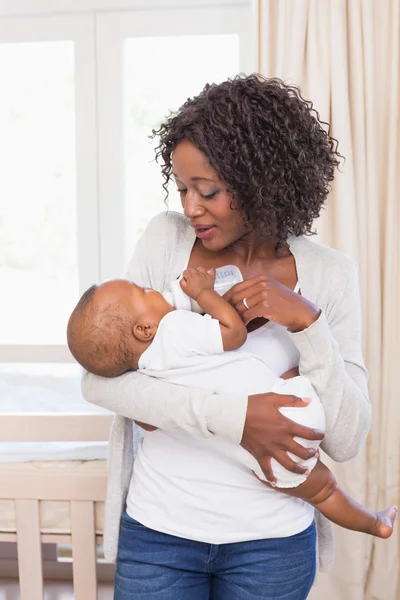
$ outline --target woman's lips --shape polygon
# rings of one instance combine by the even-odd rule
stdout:
[[[212,226],[208,227],[195,227],[195,232],[197,237],[201,239],[205,239],[211,237],[211,236],[216,228],[215,226]]]

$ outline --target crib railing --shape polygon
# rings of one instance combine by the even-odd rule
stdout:
[[[16,541],[18,552],[18,566],[21,600],[43,600],[44,592],[41,543],[71,543],[74,596],[75,600],[97,600],[96,555],[96,537],[94,513],[94,502],[105,501],[106,485],[106,474],[64,473],[58,476],[51,472],[40,472],[22,476],[10,469],[6,475],[0,475],[0,498],[14,500],[16,513],[16,534],[0,533],[0,541]],[[32,441],[55,442],[96,441],[107,441],[112,418],[112,415],[86,414],[45,414],[41,413],[23,414],[0,415],[0,440],[21,442]],[[40,530],[39,511],[40,500],[61,500],[70,502],[70,512],[71,534],[42,534]]]

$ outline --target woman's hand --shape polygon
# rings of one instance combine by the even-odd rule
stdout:
[[[234,306],[241,316],[246,325],[255,318],[262,318],[273,321],[293,331],[300,331],[309,327],[319,317],[320,309],[308,300],[267,275],[260,276],[244,281],[235,285],[224,295],[224,299]]]
[[[247,412],[241,445],[254,456],[259,463],[268,481],[272,484],[276,483],[271,466],[271,458],[273,458],[289,471],[300,474],[306,473],[307,469],[293,461],[287,454],[288,451],[304,460],[315,456],[316,450],[306,448],[294,441],[293,437],[299,437],[310,440],[322,440],[324,436],[323,432],[298,424],[286,417],[279,411],[279,407],[304,407],[308,405],[309,399],[303,400],[295,396],[279,394],[271,392],[263,394],[249,395]]]

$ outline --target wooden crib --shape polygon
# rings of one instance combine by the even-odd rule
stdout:
[[[103,469],[90,474],[77,472],[57,472],[51,469],[47,472],[26,473],[15,468],[14,463],[9,463],[0,472],[0,499],[11,499],[15,501],[16,533],[0,531],[0,542],[16,542],[18,553],[18,570],[21,600],[43,600],[43,587],[42,544],[72,544],[72,564],[74,595],[75,600],[97,600],[96,553],[96,543],[102,543],[102,535],[95,532],[94,506],[96,502],[104,502],[106,491],[106,475],[105,460]],[[107,414],[46,414],[42,413],[22,414],[4,414],[0,416],[0,441],[17,442],[40,441],[44,442],[107,441],[108,439],[112,416]],[[63,533],[42,532],[39,517],[39,502],[45,500],[60,500],[69,502],[70,516],[70,531]]]

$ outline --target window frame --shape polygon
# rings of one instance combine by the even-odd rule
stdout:
[[[251,7],[254,13],[258,12],[258,0],[57,0],[56,5],[54,0],[30,0],[29,3],[25,0],[2,0],[0,10],[0,17],[13,17],[61,14],[68,14],[97,13],[106,12],[169,9],[205,7],[205,8],[230,6],[231,7]]]

